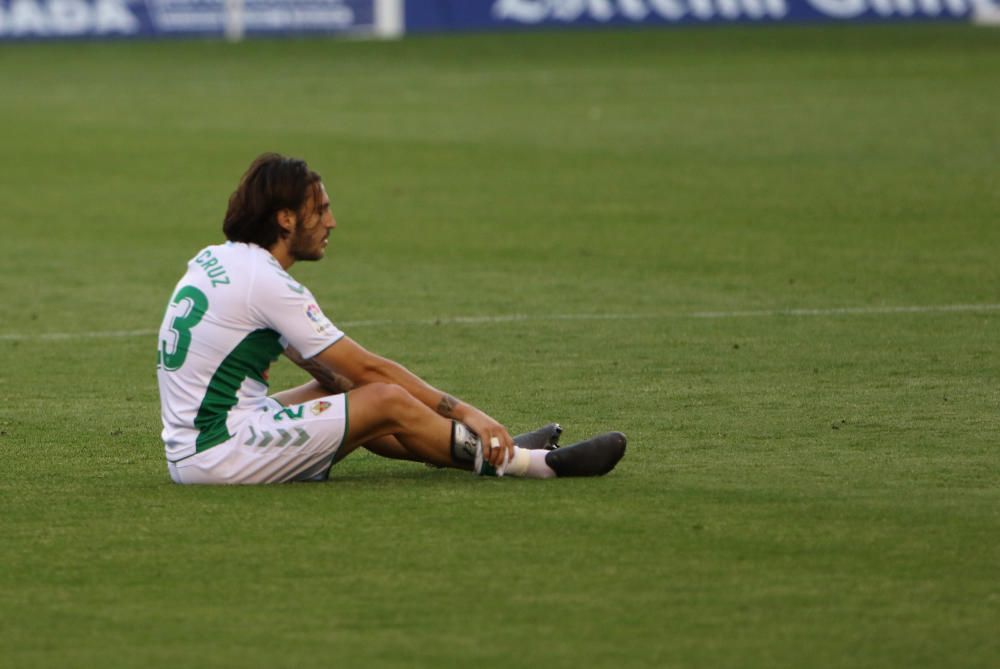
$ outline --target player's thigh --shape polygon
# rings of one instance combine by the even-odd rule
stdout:
[[[417,400],[404,389],[397,385],[384,383],[373,383],[354,389],[348,393],[348,415],[351,429],[346,444],[352,447],[364,444],[406,430],[423,407]]]

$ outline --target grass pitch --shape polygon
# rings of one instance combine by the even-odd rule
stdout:
[[[1000,390],[1000,262],[1000,39],[994,30],[914,26],[570,33],[413,39],[397,43],[257,41],[235,46],[197,42],[31,45],[0,48],[2,271],[0,275],[0,656],[5,667],[477,666],[482,667],[995,667],[1000,661]],[[601,480],[491,481],[356,454],[337,467],[329,484],[246,488],[183,488],[170,484],[162,456],[154,367],[155,331],[172,285],[195,250],[219,239],[224,202],[250,159],[266,149],[303,156],[326,177],[339,224],[325,262],[293,268],[347,333],[520,430],[559,419],[571,440],[614,427],[630,434],[630,451],[615,473]],[[274,388],[303,378],[285,362],[273,369]]]

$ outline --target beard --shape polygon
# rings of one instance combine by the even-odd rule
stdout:
[[[296,229],[292,235],[289,248],[292,256],[296,261],[316,261],[322,259],[326,253],[322,243],[326,235],[321,235],[317,236],[315,230],[311,230],[305,231],[301,229]]]

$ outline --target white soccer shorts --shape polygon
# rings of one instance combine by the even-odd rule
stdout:
[[[184,484],[260,484],[315,480],[324,480],[348,432],[348,405],[346,393],[286,407],[268,397],[268,408],[246,414],[229,427],[233,437],[227,441],[175,463],[167,463],[173,482]]]

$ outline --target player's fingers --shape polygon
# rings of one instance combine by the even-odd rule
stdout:
[[[497,463],[498,465],[509,459],[511,454],[509,453],[507,447],[502,441],[497,444],[497,446],[495,450],[497,458]]]
[[[491,465],[497,468],[502,460],[502,451],[500,438],[494,435],[490,437],[488,441],[490,448],[487,458]]]
[[[499,467],[503,466],[504,461],[506,457],[506,450],[503,443],[502,439],[498,438],[497,445],[495,449],[495,466],[499,468]]]
[[[513,460],[515,443],[514,445],[513,439],[508,432],[505,430],[500,436],[502,446],[501,446],[503,453],[503,457],[506,462]]]

